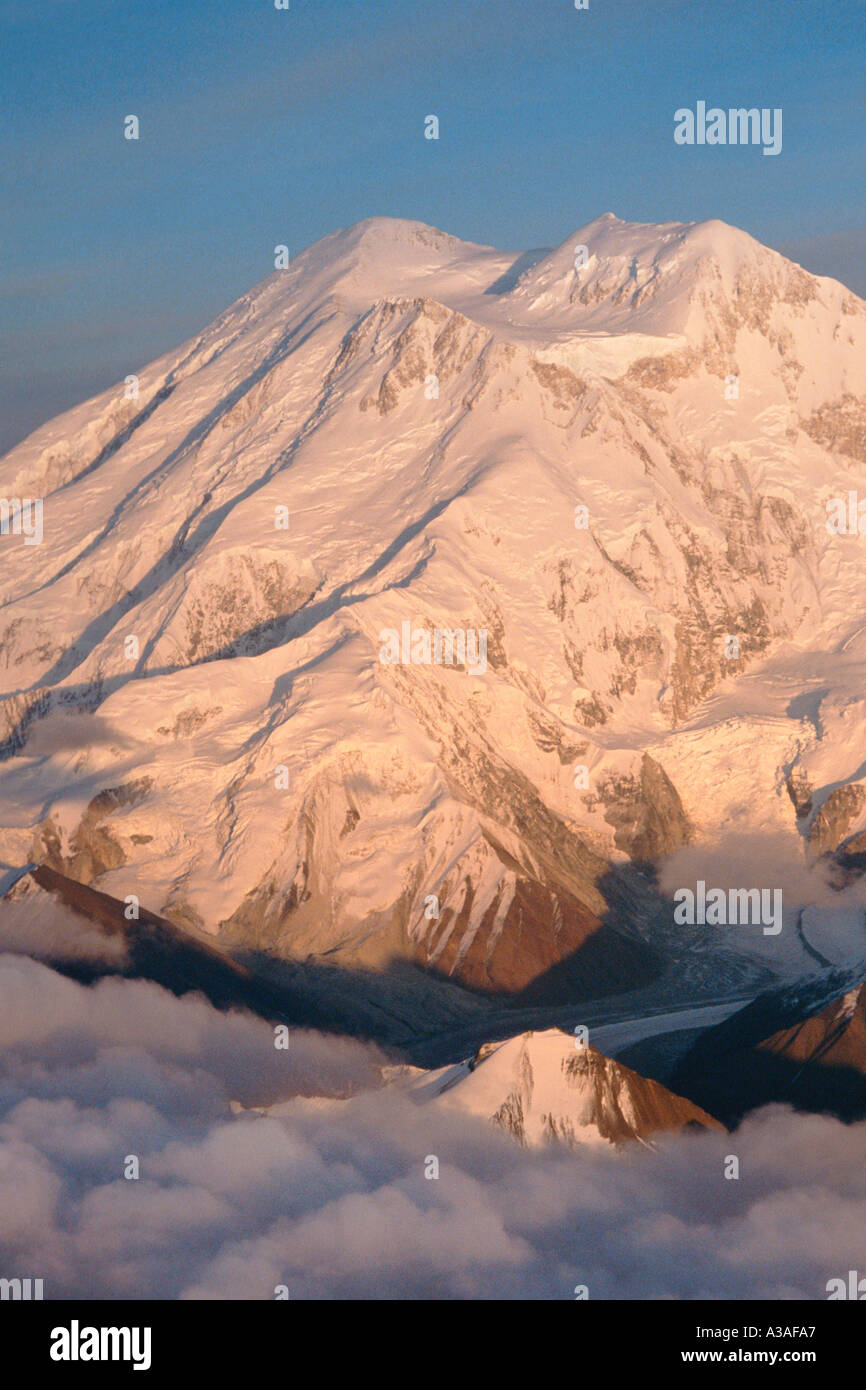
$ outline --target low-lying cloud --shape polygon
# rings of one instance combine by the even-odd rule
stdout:
[[[26,954],[40,960],[107,964],[119,969],[128,961],[127,940],[120,934],[113,935],[96,927],[86,919],[46,893],[36,892],[16,900],[0,899],[0,953]]]
[[[866,881],[859,877],[841,892],[835,884],[832,865],[820,859],[810,864],[804,859],[800,845],[787,835],[769,833],[762,836],[759,853],[753,836],[730,835],[716,843],[686,846],[662,861],[659,872],[659,884],[663,892],[672,893],[677,887],[702,878],[710,885],[725,888],[757,886],[780,887],[784,892],[787,906],[792,910],[807,906],[837,908],[844,904],[860,908],[866,904]]]
[[[766,935],[760,926],[729,929],[715,927],[703,928],[711,940],[742,955],[749,952],[760,956],[766,966],[780,975],[801,975],[814,969],[815,953],[822,964],[857,967],[864,960],[864,915],[866,911],[866,877],[858,876],[843,886],[838,866],[823,858],[807,863],[800,843],[784,834],[762,836],[758,853],[753,836],[730,835],[713,844],[688,845],[661,861],[657,882],[662,892],[673,898],[682,888],[694,891],[699,880],[709,889],[735,890],[762,889],[768,902],[778,903],[784,926],[779,934]]]
[[[273,1028],[249,1015],[220,1013],[199,997],[177,999],[150,983],[109,978],[87,989],[32,960],[6,955],[0,966],[0,1276],[43,1277],[46,1297],[268,1299],[284,1284],[293,1298],[573,1298],[576,1285],[587,1285],[590,1298],[825,1298],[827,1280],[866,1265],[862,1220],[866,1190],[866,1128],[771,1108],[748,1120],[735,1135],[689,1134],[661,1138],[656,1150],[526,1152],[487,1124],[378,1086],[380,1055],[364,1045],[298,1031],[286,1051],[275,1050]],[[740,1180],[725,1179],[725,1157],[739,1157]],[[124,1179],[124,1165],[133,1154],[139,1161],[139,1179]],[[279,1104],[277,1115],[238,1109]],[[436,1155],[439,1179],[424,1177]]]

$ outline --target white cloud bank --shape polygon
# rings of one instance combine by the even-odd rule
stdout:
[[[24,954],[47,961],[110,964],[121,970],[127,959],[127,945],[122,935],[112,935],[88,922],[85,918],[44,892],[37,892],[15,901],[0,899],[0,953]]]
[[[287,1052],[274,1049],[272,1028],[248,1015],[222,1015],[200,998],[176,999],[152,984],[108,978],[88,990],[29,958],[0,956],[0,1275],[44,1278],[46,1297],[272,1298],[276,1284],[287,1284],[292,1298],[572,1298],[575,1285],[587,1284],[591,1298],[826,1298],[826,1280],[866,1266],[866,1125],[850,1126],[773,1107],[748,1121],[736,1135],[692,1134],[662,1139],[655,1154],[639,1147],[622,1152],[525,1152],[483,1122],[413,1103],[401,1093],[373,1089],[380,1058],[373,1048],[298,1031]],[[280,1105],[279,1116],[235,1112],[231,1104]],[[123,1179],[124,1159],[134,1153],[140,1160],[140,1179]],[[740,1180],[723,1178],[725,1154],[739,1156]],[[435,1153],[440,1164],[439,1180],[425,1179],[425,1159]],[[313,1090],[349,1099],[304,1099]]]

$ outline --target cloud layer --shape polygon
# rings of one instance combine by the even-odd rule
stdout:
[[[0,899],[0,953],[24,954],[46,961],[83,962],[106,964],[121,969],[126,962],[128,954],[126,941],[122,935],[112,935],[93,925],[45,892],[36,892],[17,900]]]
[[[271,1027],[246,1015],[219,1013],[201,998],[176,999],[152,984],[107,978],[88,990],[32,960],[6,954],[0,964],[0,1275],[44,1278],[46,1297],[271,1298],[282,1283],[294,1298],[573,1298],[576,1285],[588,1285],[590,1298],[824,1298],[827,1279],[866,1265],[862,1218],[866,1199],[866,1125],[851,1126],[775,1108],[750,1119],[736,1135],[685,1135],[621,1153],[525,1152],[487,1125],[376,1087],[380,1057],[365,1046],[308,1033],[293,1033],[288,1051],[276,1050]],[[739,1156],[740,1180],[723,1177],[727,1154]],[[124,1163],[135,1154],[140,1178],[124,1179]],[[439,1161],[439,1179],[426,1179],[431,1154]],[[276,1115],[238,1109],[278,1105]]]

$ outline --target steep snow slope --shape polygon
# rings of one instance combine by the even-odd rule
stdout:
[[[709,1114],[666,1088],[609,1059],[592,1046],[576,1046],[576,1039],[554,1028],[543,1032],[522,1034],[501,1043],[484,1045],[470,1061],[413,1078],[407,1087],[417,1101],[434,1101],[491,1120],[522,1143],[533,1147],[560,1141],[570,1145],[645,1141],[656,1131],[681,1129],[688,1125],[722,1129]]]
[[[117,387],[44,426],[3,460],[5,495],[44,498],[44,544],[4,536],[0,643],[4,860],[13,867],[35,860],[238,945],[359,967],[410,959],[473,988],[545,1001],[596,995],[646,982],[665,960],[708,936],[671,930],[670,911],[643,870],[671,852],[772,826],[798,856],[826,851],[866,829],[860,702],[866,634],[861,537],[828,534],[826,501],[857,487],[866,425],[866,306],[836,282],[813,277],[724,223],[631,225],[606,214],[518,274],[526,259],[465,243],[417,223],[376,218],[322,240],[235,304],[197,338],[142,372],[137,402]],[[382,663],[383,632],[404,627],[485,633],[484,665]],[[732,963],[746,937],[709,968],[719,982],[745,970],[804,970],[811,961],[789,917],[783,938],[763,945],[761,965]],[[861,919],[821,945],[823,956],[847,955]],[[574,246],[587,246],[589,261],[575,270]]]

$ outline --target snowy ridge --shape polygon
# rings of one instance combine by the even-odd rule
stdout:
[[[691,1103],[601,1054],[597,1049],[553,1028],[539,1033],[522,1034],[501,1043],[486,1045],[469,1061],[403,1082],[416,1100],[447,1105],[492,1121],[521,1143],[531,1147],[559,1143],[574,1147],[584,1144],[608,1144],[636,1140],[644,1142],[657,1131],[681,1129],[689,1125],[720,1129],[718,1122]]]
[[[863,557],[858,538],[828,534],[826,500],[858,486],[866,418],[866,306],[841,285],[809,274],[724,223],[635,225],[606,214],[521,271],[525,259],[404,221],[375,218],[318,242],[235,304],[196,338],[141,372],[137,403],[115,388],[48,423],[3,460],[4,492],[45,498],[45,543],[5,538],[0,642],[3,823],[8,865],[43,861],[120,897],[134,890],[154,912],[252,948],[376,968],[402,958],[482,991],[590,996],[649,980],[668,944],[658,930],[659,898],[638,868],[685,847],[772,825],[796,854],[833,852],[866,831],[866,789],[862,798]],[[486,670],[381,662],[381,632],[411,627],[485,631]],[[819,950],[833,961],[847,953],[854,924],[825,930]],[[773,967],[802,969],[809,961],[793,935]],[[575,269],[574,246],[588,247],[587,265]]]

